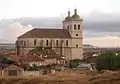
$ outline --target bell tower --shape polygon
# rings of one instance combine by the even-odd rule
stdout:
[[[68,15],[63,22],[63,29],[67,29],[69,32],[72,38],[71,41],[71,45],[72,59],[83,59],[83,20],[77,13],[77,9],[74,10],[74,15],[70,16],[70,11],[68,11]]]

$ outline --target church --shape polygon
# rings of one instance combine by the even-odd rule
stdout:
[[[66,61],[67,60],[82,59],[83,59],[83,33],[82,35],[83,31],[83,20],[77,13],[77,8],[76,10],[75,8],[74,13],[71,17],[70,12],[71,11],[68,11],[68,15],[63,21],[62,27],[61,29],[53,28],[55,29],[51,28],[48,29],[44,28],[35,28],[25,33],[17,38],[16,45],[17,54],[21,55],[25,55],[29,53],[29,52],[37,47],[41,47],[42,49],[46,48],[50,48],[56,52],[57,54],[61,54],[61,55],[65,56]]]

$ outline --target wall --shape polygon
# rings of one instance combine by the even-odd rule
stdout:
[[[38,62],[29,62],[29,64],[31,67],[34,63],[36,66],[41,66],[42,64],[42,62],[40,61],[36,61]]]
[[[24,71],[24,76],[37,76],[44,75],[44,73],[44,69],[42,69],[39,71]],[[46,69],[45,69],[47,72],[45,75],[48,74],[55,74],[55,72],[56,74],[55,69],[51,69],[49,73],[49,68],[48,70]]]
[[[46,65],[55,63],[56,65],[57,61],[54,57],[54,59],[52,58],[50,58],[52,59],[48,58],[50,59],[45,59],[42,63],[42,65]]]
[[[22,76],[24,72],[24,70],[16,66],[12,65],[2,70],[2,76],[9,76],[8,73],[9,70],[17,70],[17,76]]]
[[[19,54],[22,55],[26,55],[28,52],[36,47],[40,47],[41,46],[40,42],[42,41],[40,40],[44,40],[43,47],[50,47],[51,45],[50,43],[52,39],[52,45],[52,46],[56,53],[61,54],[61,42],[63,39],[62,50],[62,55],[66,56],[66,59],[70,59],[72,54],[71,55],[71,50],[72,44],[71,46],[72,42],[71,43],[72,40],[71,39],[67,39],[66,37],[66,39],[54,38],[43,38],[45,39],[39,38],[22,38],[18,39],[19,43],[21,41],[26,41],[26,46],[21,46],[23,45],[19,44]],[[48,40],[49,44],[50,45],[46,46],[46,40]],[[56,40],[58,40],[58,48],[56,45]],[[35,46],[34,43],[34,39],[36,39],[36,43],[37,42]],[[66,46],[66,40],[68,40],[68,46]]]
[[[24,76],[39,76],[40,74],[40,72],[38,71],[24,71]]]

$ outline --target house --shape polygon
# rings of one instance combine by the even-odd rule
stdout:
[[[23,76],[24,72],[24,69],[19,67],[15,65],[9,65],[5,66],[0,66],[0,76]]]
[[[44,59],[36,55],[27,55],[23,56],[19,55],[10,55],[8,58],[13,61],[20,65],[21,64],[29,64],[27,65],[32,66],[34,64],[37,66],[41,66],[43,61],[44,61]]]
[[[48,29],[44,28],[35,28],[25,33],[17,38],[16,45],[16,53],[19,55],[27,55],[29,52],[37,47],[42,47],[43,49],[46,48],[50,48],[52,49],[57,53],[66,57],[65,59],[67,60],[82,59],[83,59],[83,33],[82,35],[83,31],[83,19],[78,15],[77,10],[76,8],[74,11],[74,15],[71,16],[69,11],[68,13],[68,16],[64,19],[62,23],[63,23],[63,24],[61,29],[55,28],[57,29],[53,28]]]
[[[36,48],[29,52],[31,53],[28,54],[35,55],[36,55],[44,59],[44,62],[43,60],[42,65],[55,64],[64,64],[65,62],[65,56],[62,55],[55,52],[55,50],[50,48],[45,48],[43,49],[39,47]],[[29,56],[28,55],[28,57],[29,57]]]
[[[43,56],[42,57],[35,54],[33,55],[24,55],[26,56],[22,55],[24,56],[18,55],[12,55],[8,56],[9,59],[15,62],[20,65],[21,64],[28,64],[29,66],[33,66],[35,64],[36,66],[40,66],[43,65],[41,66],[52,64],[64,64],[65,63],[65,59],[63,57],[65,56],[60,57],[62,56],[51,55],[47,55]]]

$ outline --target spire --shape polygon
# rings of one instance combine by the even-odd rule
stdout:
[[[76,16],[77,12],[77,9],[74,9],[74,13]]]
[[[68,17],[70,17],[70,11],[68,11]]]

